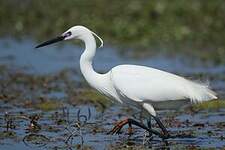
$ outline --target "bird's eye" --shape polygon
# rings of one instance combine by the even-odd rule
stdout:
[[[71,36],[72,32],[70,31],[66,33],[65,36],[67,37]]]

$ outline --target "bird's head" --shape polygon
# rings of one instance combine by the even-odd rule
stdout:
[[[44,46],[52,44],[60,41],[74,39],[79,39],[81,40],[89,34],[91,34],[95,36],[99,39],[101,43],[100,47],[104,46],[103,45],[103,41],[98,35],[87,28],[83,26],[77,25],[78,26],[74,26],[69,29],[65,32],[59,36],[57,36],[57,37],[50,40],[44,42],[40,44],[35,47],[36,48],[44,47]]]

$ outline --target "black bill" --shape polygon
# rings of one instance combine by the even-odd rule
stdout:
[[[59,36],[55,38],[47,41],[40,44],[35,47],[36,48],[44,47],[44,46],[48,45],[61,41],[65,39],[65,37],[63,36]]]

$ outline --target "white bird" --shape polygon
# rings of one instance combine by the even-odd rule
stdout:
[[[101,93],[105,95],[111,99],[125,106],[133,106],[137,108],[146,110],[156,121],[162,130],[165,136],[161,135],[156,130],[152,130],[150,125],[147,127],[143,124],[136,121],[132,119],[127,119],[120,122],[114,127],[111,133],[117,133],[124,125],[128,123],[130,127],[134,124],[141,127],[162,137],[168,137],[169,134],[161,122],[156,116],[156,112],[154,108],[154,102],[173,101],[177,101],[187,99],[194,103],[199,102],[207,101],[213,99],[217,99],[216,93],[209,89],[208,85],[202,83],[198,83],[170,73],[149,67],[133,65],[120,65],[113,68],[105,74],[98,73],[93,69],[92,62],[96,52],[96,46],[95,35],[101,42],[101,48],[103,45],[103,40],[96,34],[87,28],[83,26],[74,26],[65,32],[61,35],[51,40],[45,42],[35,47],[37,48],[41,47],[60,41],[74,39],[78,39],[83,41],[85,45],[85,49],[80,59],[80,68],[82,73],[84,77],[90,85]]]

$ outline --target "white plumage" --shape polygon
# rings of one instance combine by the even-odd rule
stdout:
[[[59,37],[55,39],[45,42],[36,47],[41,47],[55,42],[61,40],[67,40],[75,38],[82,40],[85,44],[85,50],[81,57],[80,61],[80,65],[81,71],[88,83],[94,88],[108,97],[115,100],[119,102],[125,106],[133,105],[139,108],[143,108],[152,115],[156,117],[156,113],[152,104],[152,103],[156,102],[171,101],[178,100],[189,99],[193,102],[200,102],[209,100],[217,98],[215,93],[209,89],[208,85],[188,80],[184,78],[167,72],[152,68],[143,66],[131,65],[120,65],[113,68],[112,70],[105,74],[100,74],[94,71],[92,64],[93,57],[95,56],[96,46],[95,35],[102,42],[101,47],[103,43],[102,39],[96,35],[96,34],[85,27],[81,26],[74,26],[68,30]]]
[[[207,85],[201,84],[167,72],[152,68],[143,66],[129,65],[121,65],[112,69],[111,74],[112,78],[112,82],[116,88],[129,98],[134,100],[138,102],[143,101],[160,101],[173,100],[190,99],[194,102],[199,102],[213,99],[217,98],[212,90],[209,89]]]
[[[205,101],[213,99],[217,99],[214,92],[208,88],[208,85],[202,83],[198,83],[170,73],[149,67],[133,65],[121,65],[114,67],[111,71],[111,82],[116,91],[120,98],[120,101],[125,102],[124,101],[134,101],[138,103],[144,107],[150,113],[155,116],[156,114],[154,109],[150,103],[172,100],[179,100],[190,99],[193,103]]]

